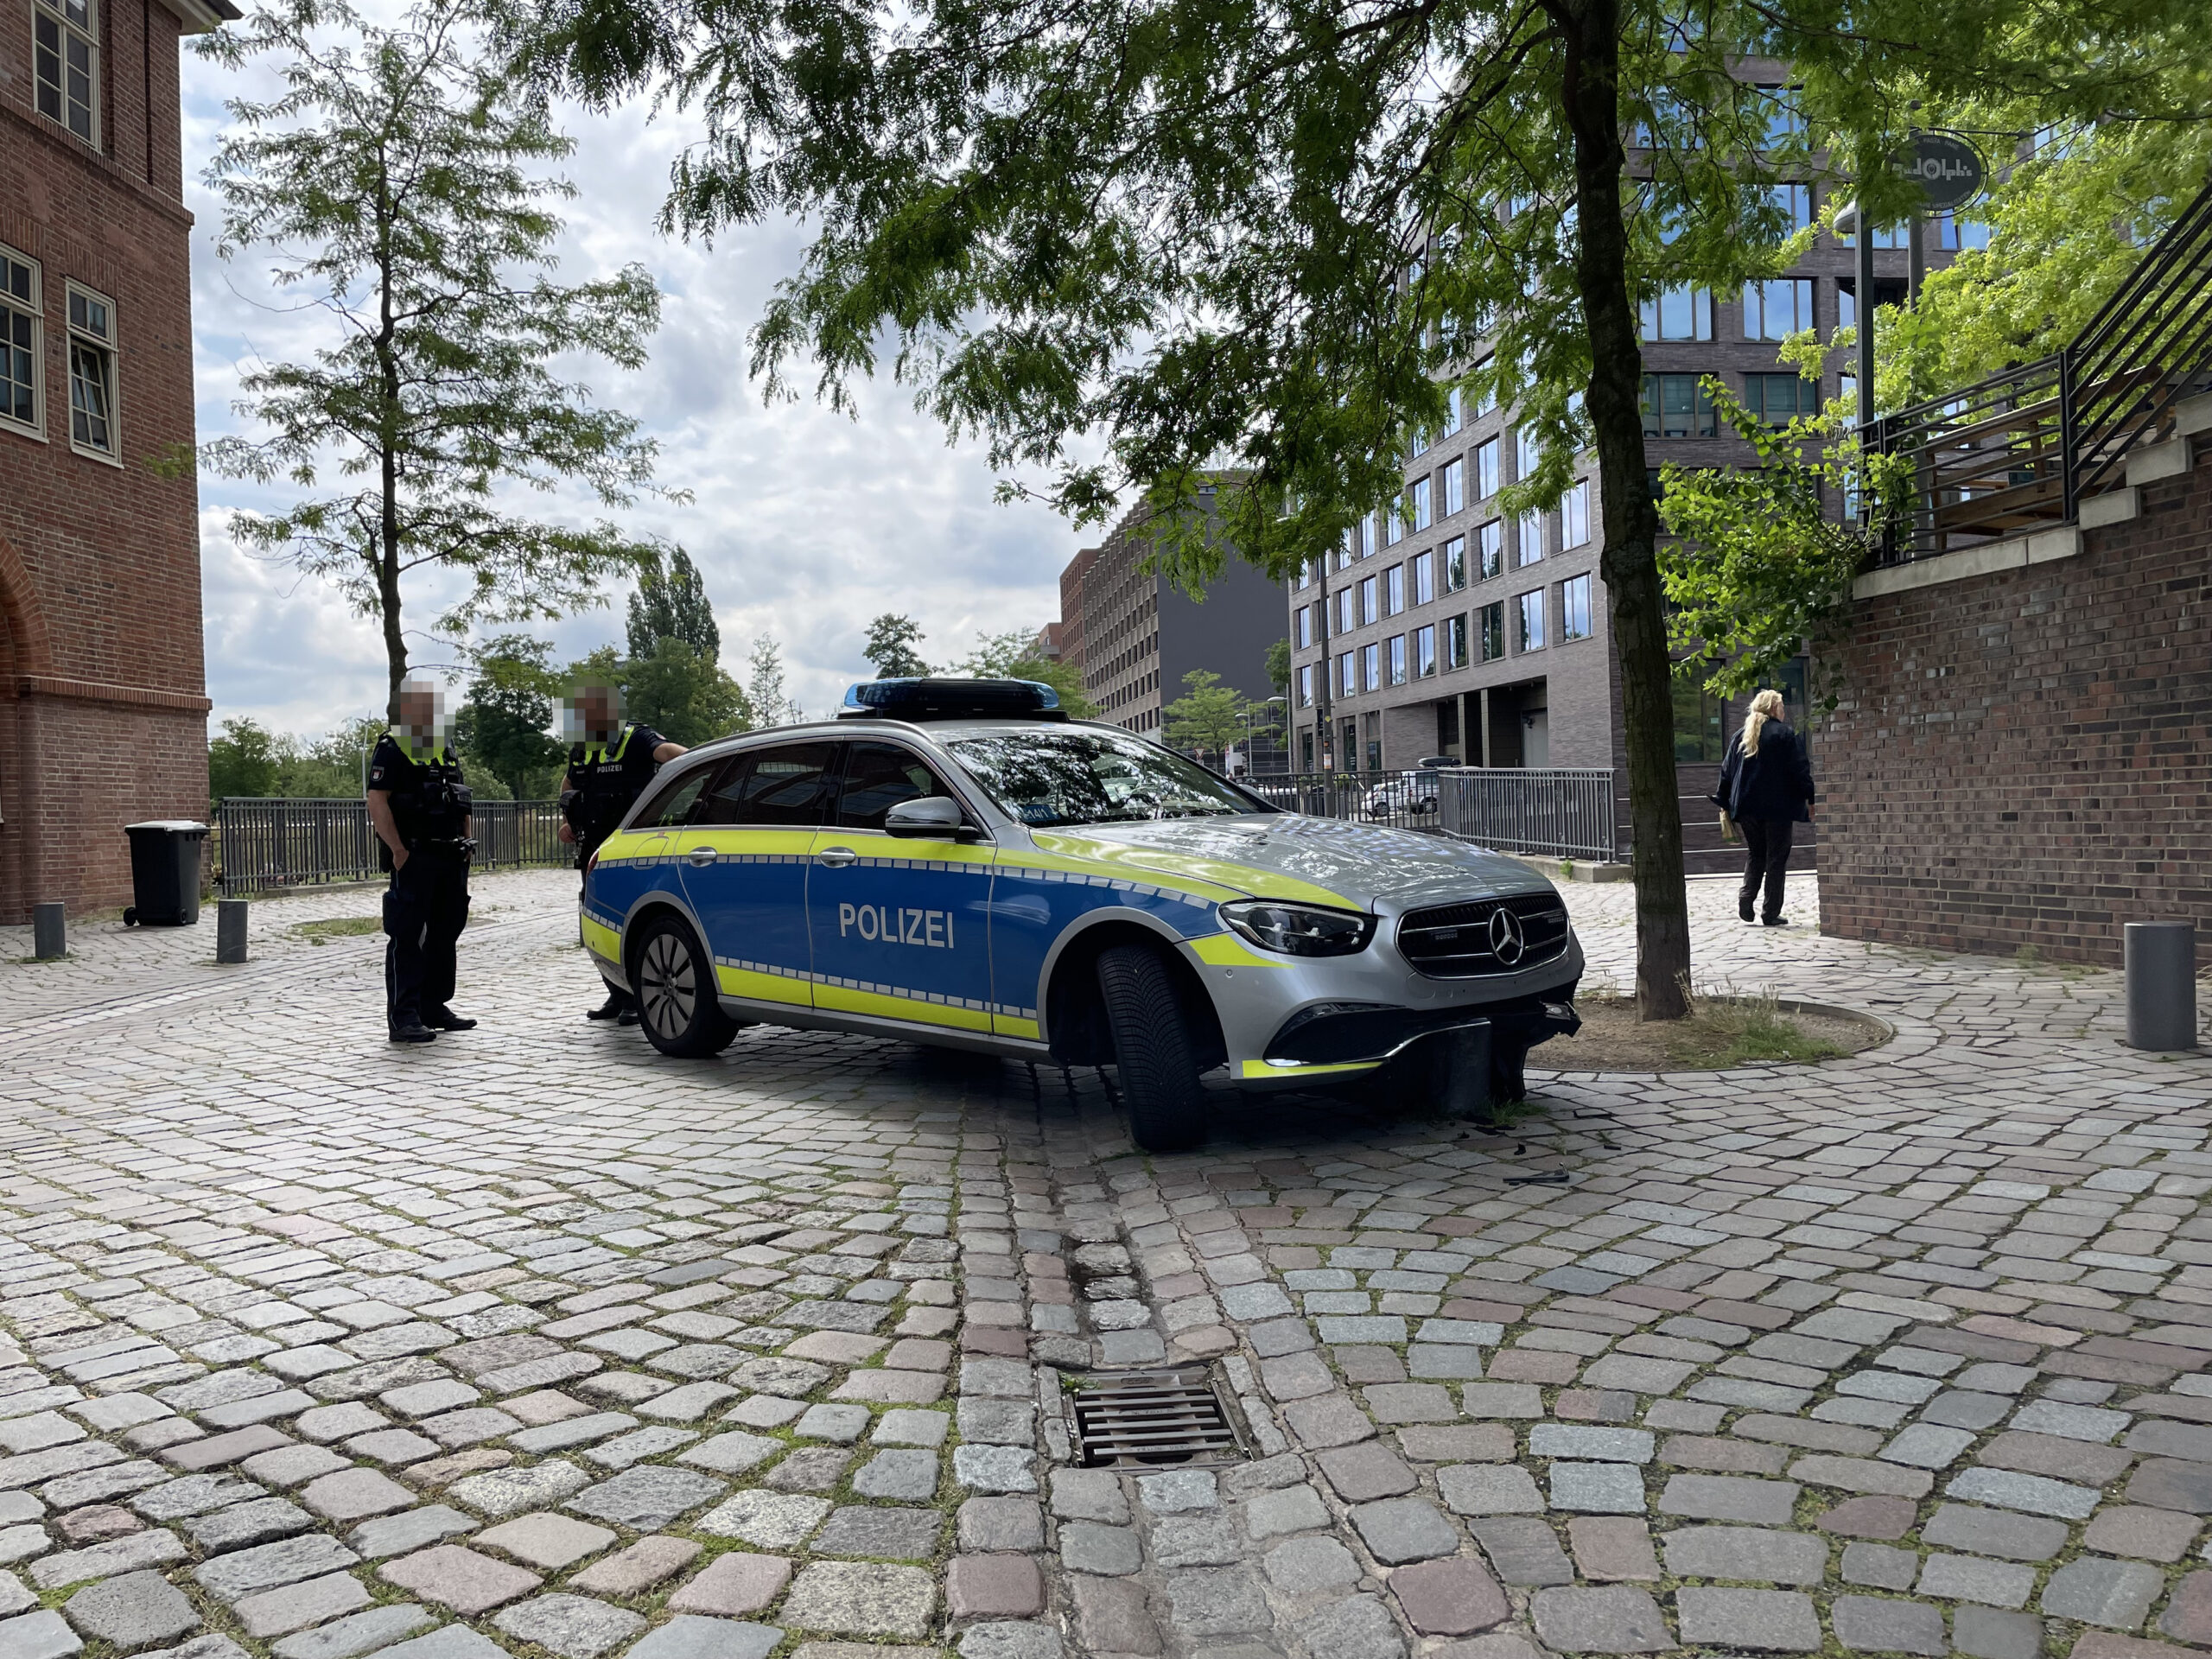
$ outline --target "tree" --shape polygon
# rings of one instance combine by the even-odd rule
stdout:
[[[631,659],[623,666],[627,717],[658,729],[664,737],[688,747],[753,728],[753,709],[745,690],[710,658],[702,655],[682,638],[660,638],[651,656]]]
[[[1097,711],[1087,696],[1080,672],[1065,660],[1036,655],[1037,631],[1016,629],[995,635],[978,633],[976,648],[958,667],[958,671],[973,677],[1022,679],[1046,683],[1053,689],[1060,707],[1072,719],[1094,719]]]
[[[464,0],[420,0],[396,28],[374,27],[341,0],[277,0],[244,25],[200,36],[200,50],[233,69],[268,56],[287,86],[274,100],[231,99],[231,127],[207,174],[223,204],[220,253],[268,249],[276,287],[331,317],[333,339],[308,362],[267,364],[244,375],[237,409],[265,431],[207,445],[205,458],[219,473],[310,492],[281,512],[234,514],[232,533],[245,547],[330,582],[383,629],[391,720],[409,660],[403,592],[418,571],[461,580],[431,629],[458,639],[473,622],[554,618],[601,600],[605,578],[650,564],[655,550],[602,523],[586,529],[537,522],[505,510],[503,486],[517,481],[544,491],[574,480],[613,506],[651,487],[655,447],[628,415],[592,406],[584,388],[556,379],[548,365],[565,353],[594,353],[626,369],[640,365],[659,314],[658,290],[639,266],[600,282],[562,288],[546,276],[562,222],[550,205],[574,191],[531,170],[570,150],[538,103],[484,60]],[[327,474],[351,483],[318,490]]]
[[[1045,473],[1035,490],[1081,523],[1103,519],[1131,487],[1155,511],[1154,566],[1191,588],[1218,569],[1224,539],[1278,578],[1329,552],[1359,514],[1399,498],[1409,438],[1442,425],[1450,386],[1496,395],[1536,437],[1541,464],[1503,494],[1507,513],[1555,502],[1580,451],[1594,448],[1602,505],[1602,564],[1620,670],[1634,842],[1639,1009],[1647,1019],[1685,1014],[1689,959],[1666,625],[1641,420],[1637,307],[1676,287],[1724,291],[1785,268],[1796,251],[1776,183],[1846,176],[1876,222],[1903,215],[1910,188],[1885,165],[1921,99],[1998,86],[2047,111],[2094,115],[2164,35],[2201,28],[2198,0],[1858,0],[1847,10],[1826,0],[1265,0],[1227,9],[1211,0],[941,0],[839,13],[832,29],[767,0],[554,0],[533,12],[527,60],[551,80],[599,102],[664,86],[702,113],[707,135],[677,162],[665,222],[697,235],[778,211],[807,221],[815,238],[753,335],[753,369],[777,390],[806,361],[821,397],[848,410],[888,340],[894,369],[950,429],[982,434],[995,464]],[[1743,71],[1747,58],[1786,60],[1801,92],[1783,99]],[[1225,460],[1239,477],[1205,511]]]
[[[213,803],[231,798],[257,798],[276,796],[282,759],[277,738],[250,717],[224,719],[218,735],[208,743],[209,795]]]
[[[521,633],[505,633],[489,639],[471,652],[475,671],[468,696],[455,717],[455,746],[480,769],[498,779],[514,798],[546,798],[555,786],[567,752],[552,734],[555,701],[563,687],[561,676],[552,664],[550,643]]]
[[[911,616],[886,613],[876,617],[869,624],[862,656],[877,667],[877,679],[925,677],[931,671],[915,648],[925,636]]]
[[[1290,690],[1293,673],[1293,653],[1289,640],[1286,638],[1276,641],[1268,648],[1265,661],[1268,683],[1275,693],[1287,698]]]
[[[626,631],[628,656],[633,662],[652,658],[661,641],[673,639],[686,644],[695,658],[710,665],[719,661],[719,631],[700,575],[685,550],[679,545],[673,550],[664,570],[658,566],[639,569],[637,589],[629,599]]]
[[[1243,695],[1233,688],[1219,685],[1220,675],[1201,669],[1189,671],[1182,678],[1190,690],[1164,708],[1164,731],[1169,744],[1198,753],[1224,754],[1242,729],[1246,706]]]
[[[756,640],[748,659],[748,677],[746,690],[753,721],[762,728],[798,723],[804,718],[801,708],[786,696],[780,650],[772,636],[764,633]]]

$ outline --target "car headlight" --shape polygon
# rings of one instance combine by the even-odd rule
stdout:
[[[1225,924],[1247,942],[1268,951],[1306,957],[1332,957],[1355,954],[1367,948],[1376,925],[1373,916],[1322,908],[1253,900],[1223,905],[1219,911]]]

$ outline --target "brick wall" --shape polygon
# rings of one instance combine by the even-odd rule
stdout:
[[[0,921],[22,921],[35,901],[60,899],[73,911],[123,905],[130,894],[125,822],[206,815],[205,710],[196,488],[193,480],[157,477],[148,461],[194,439],[187,211],[181,207],[177,16],[156,0],[118,0],[101,7],[100,143],[92,147],[35,110],[28,16],[0,29],[0,240],[36,264],[41,280],[41,433],[0,423]],[[114,461],[80,453],[71,445],[67,296],[73,281],[106,296],[114,305],[118,453]]]
[[[2117,964],[2126,921],[2193,918],[2202,960],[2212,961],[2212,445],[2202,445],[2192,471],[2143,487],[2135,520],[2085,532],[2084,550],[2070,558],[1876,598],[1856,606],[1846,661],[1847,698],[1821,738],[1822,929],[1843,937],[2003,955],[2029,945],[2050,959]]]

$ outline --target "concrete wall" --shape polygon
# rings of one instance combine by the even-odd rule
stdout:
[[[1942,562],[1862,577],[1846,659],[1847,698],[1821,734],[1821,906],[1824,931],[1911,945],[2008,954],[2029,945],[2050,958],[2117,964],[2126,921],[2194,918],[2202,960],[2212,961],[2212,447],[2183,439],[2138,464],[2137,517],[2107,527],[2052,532],[1988,553],[1951,555],[1961,578],[1917,587]],[[2091,503],[2092,520],[2126,504],[2109,497]]]

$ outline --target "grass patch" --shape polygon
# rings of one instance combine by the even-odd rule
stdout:
[[[1631,998],[1585,995],[1576,1005],[1586,1023],[1573,1039],[1554,1039],[1531,1052],[1531,1067],[1556,1071],[1659,1071],[1718,1070],[1751,1065],[1809,1064],[1855,1052],[1881,1039],[1878,1028],[1840,1014],[1783,1011],[1771,996],[1740,998],[1696,997],[1687,1019],[1670,1022],[1640,1022]]]
[[[317,945],[324,944],[332,938],[364,936],[382,931],[381,918],[371,916],[327,918],[293,925],[289,931]]]

